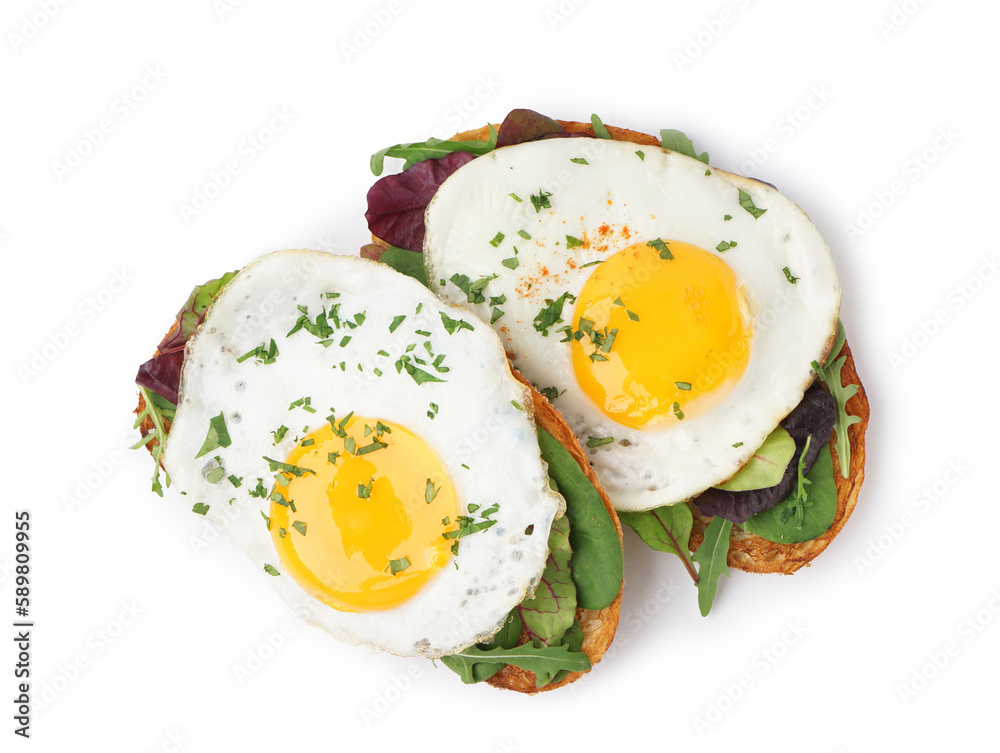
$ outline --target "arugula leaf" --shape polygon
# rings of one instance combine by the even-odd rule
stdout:
[[[165,422],[173,419],[176,406],[168,401],[157,393],[152,393],[140,385],[139,389],[144,401],[144,409],[138,413],[133,429],[139,428],[147,416],[153,424],[153,430],[140,439],[131,449],[138,449],[155,440],[157,444],[149,450],[154,461],[154,472],[152,478],[152,490],[162,498],[163,494],[159,476],[162,457],[167,437]],[[166,486],[170,487],[170,476],[164,472]]]
[[[416,280],[427,287],[426,271],[424,265],[423,254],[395,246],[389,246],[380,255],[378,261],[388,265],[397,271]]]
[[[405,159],[404,170],[424,160],[441,157],[449,153],[460,151],[468,152],[478,156],[490,152],[495,148],[497,140],[497,131],[490,123],[489,128],[489,138],[485,141],[476,140],[458,141],[445,140],[432,137],[423,142],[416,142],[394,145],[378,151],[371,156],[370,165],[372,173],[377,177],[383,173],[385,157]]]
[[[570,526],[569,518],[565,515],[553,521],[548,541],[550,552],[540,581],[532,598],[523,601],[516,607],[533,646],[547,646],[558,645],[575,620],[577,601],[576,589],[572,576],[570,562],[573,555],[569,540]]]
[[[705,529],[703,543],[691,558],[699,565],[699,576],[697,584],[699,606],[702,616],[707,616],[710,610],[716,594],[719,578],[723,575],[729,576],[727,561],[730,531],[733,523],[716,515]]]
[[[575,652],[582,652],[583,634],[582,627],[578,619],[575,619],[573,623],[564,636],[562,644],[569,647],[570,651]],[[536,687],[541,688],[551,683],[559,682],[566,676],[571,673],[564,669],[554,673],[552,673],[548,670],[536,673]]]
[[[492,648],[512,649],[517,646],[523,627],[520,617],[515,607],[508,615],[503,625],[491,641],[477,644],[481,648],[485,650]],[[474,662],[471,667],[472,682],[482,682],[493,676],[504,667],[505,663]],[[465,666],[465,662],[447,655],[441,657],[442,663],[451,670],[461,675]]]
[[[836,339],[824,366],[820,366],[814,361],[812,365],[819,378],[827,388],[836,401],[837,415],[834,426],[836,437],[836,448],[842,477],[847,478],[849,473],[851,448],[847,430],[850,426],[861,421],[860,417],[847,414],[846,404],[858,391],[858,386],[854,384],[842,385],[842,370],[846,360],[846,355],[836,358],[843,348],[846,339],[846,335],[842,322],[838,320]]]
[[[231,440],[227,429],[223,412],[220,412],[220,414],[210,419],[210,424],[205,441],[195,458],[198,458],[217,448],[224,448],[231,445]]]
[[[795,452],[795,442],[787,430],[779,426],[770,433],[744,466],[732,477],[727,482],[716,487],[728,491],[744,491],[754,489],[761,489],[777,485],[781,480]]]
[[[695,149],[692,140],[687,137],[683,132],[675,129],[661,129],[660,133],[661,139],[661,147],[680,153],[698,160],[707,165],[709,162],[709,156],[707,151],[699,155]]]
[[[508,648],[498,646],[488,649],[483,649],[476,645],[442,658],[443,663],[461,676],[463,683],[470,684],[477,682],[476,667],[481,664],[496,665],[510,664],[534,673],[536,677],[559,670],[586,671],[592,667],[587,654],[580,652],[573,652],[569,646],[563,645],[556,647],[537,647],[525,645]]]
[[[776,543],[791,544],[813,540],[830,529],[835,519],[837,510],[837,492],[831,453],[826,445],[821,451],[811,470],[805,477],[808,482],[805,504],[794,493],[774,507],[751,516],[742,527],[749,532]]]
[[[654,550],[678,555],[695,584],[700,579],[692,561],[688,546],[693,525],[693,512],[687,504],[682,504],[668,505],[642,512],[619,512],[620,521],[634,530],[647,545]]]
[[[569,539],[574,553],[572,565],[579,606],[586,609],[603,609],[614,601],[622,587],[623,571],[622,545],[617,530],[598,493],[567,449],[545,429],[538,427],[538,441],[542,457],[548,464],[548,473],[566,500],[570,529]]]

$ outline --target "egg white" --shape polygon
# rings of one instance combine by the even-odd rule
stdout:
[[[495,633],[510,610],[533,591],[546,562],[548,530],[562,500],[550,490],[530,413],[530,394],[511,376],[502,347],[489,327],[434,297],[424,287],[384,266],[367,260],[310,251],[286,251],[264,257],[246,267],[223,290],[187,347],[176,416],[165,449],[165,468],[188,502],[209,505],[207,517],[226,531],[285,600],[304,619],[351,643],[362,643],[400,655],[438,656],[455,652]],[[353,410],[358,416],[392,422],[419,436],[442,458],[454,483],[461,515],[474,503],[484,509],[499,502],[495,526],[460,539],[459,553],[417,594],[398,608],[364,613],[341,612],[313,599],[287,574],[265,575],[265,565],[282,569],[264,519],[271,502],[247,495],[259,477],[269,491],[274,477],[264,456],[283,461],[298,440],[326,423],[332,409],[340,419]],[[444,382],[418,384],[405,370],[398,372],[393,364],[409,344],[429,341],[435,354],[446,354]],[[364,312],[363,324],[337,331],[326,348],[305,330],[288,336],[305,305],[312,318],[331,303],[339,303],[342,320]],[[197,458],[213,416],[224,414],[231,443]],[[273,363],[236,359],[273,338],[279,351]],[[446,332],[440,313],[468,321],[472,328]],[[227,477],[213,484],[207,476],[221,463]],[[283,424],[291,430],[275,445],[273,431]],[[290,404],[308,396],[314,412]],[[388,329],[397,314],[407,317],[392,334]],[[242,477],[239,488],[227,476]]]
[[[541,388],[553,387],[561,393],[555,403],[584,445],[589,437],[613,437],[615,442],[586,450],[597,474],[618,510],[644,510],[685,500],[726,480],[744,464],[771,430],[799,401],[814,377],[810,362],[822,361],[832,341],[839,313],[840,287],[829,248],[800,208],[768,185],[710,168],[698,160],[664,149],[616,141],[578,138],[537,141],[499,149],[465,164],[443,183],[426,211],[425,262],[432,289],[447,300],[466,307],[493,324],[520,371]],[[688,242],[722,258],[748,290],[753,339],[748,367],[734,390],[712,411],[645,431],[626,427],[609,418],[576,384],[570,347],[552,327],[544,337],[532,323],[545,304],[567,292],[578,297],[595,263],[633,244],[658,238]],[[496,275],[483,289],[485,301],[475,304],[450,280],[456,273],[474,280]],[[764,213],[757,219],[738,203],[741,188]],[[591,241],[588,245],[568,249],[566,235]],[[530,197],[544,194],[552,208],[536,208]],[[574,324],[572,302],[563,307],[563,324]],[[724,253],[715,249],[723,241],[738,244]],[[518,265],[512,270],[502,262],[516,256]],[[491,306],[489,298],[506,297],[503,305]],[[782,272],[786,266],[797,280],[793,285]]]

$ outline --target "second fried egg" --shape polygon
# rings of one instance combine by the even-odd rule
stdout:
[[[430,286],[448,300],[469,307],[498,331],[516,366],[553,400],[572,426],[615,505],[621,510],[642,510],[680,502],[726,480],[745,463],[771,430],[799,401],[813,376],[810,363],[825,358],[839,315],[840,288],[829,249],[801,209],[768,185],[709,168],[698,160],[660,148],[598,139],[557,139],[507,146],[469,162],[445,181],[426,212],[425,258]]]

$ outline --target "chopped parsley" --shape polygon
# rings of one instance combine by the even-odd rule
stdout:
[[[522,203],[523,201],[518,195],[514,193],[510,193],[509,196],[519,203]]]
[[[470,281],[469,277],[465,275],[461,275],[456,273],[449,279],[457,287],[466,294],[468,303],[481,303],[485,301],[485,297],[483,291],[489,282],[497,277],[495,274],[490,276],[481,278],[475,281]]]
[[[651,247],[658,251],[660,259],[669,260],[674,258],[668,247],[666,242],[659,238],[657,238],[647,243],[646,245]]]
[[[733,241],[722,241],[716,246],[716,250],[720,252],[724,252],[732,248],[737,246],[737,242]]]
[[[204,516],[209,510],[210,506],[200,502],[193,505],[192,511],[197,514]]]
[[[540,389],[539,392],[546,397],[549,401],[556,399],[564,391],[560,392],[555,386],[551,386]]]
[[[283,439],[286,434],[288,430],[288,426],[281,425],[278,429],[271,432],[273,436],[274,440],[272,444],[276,445]]]
[[[684,414],[680,407],[679,402],[674,402],[672,408],[674,414],[679,420],[683,420]]]
[[[585,245],[583,241],[573,236],[566,235],[566,246],[568,250],[574,248]]]
[[[307,531],[307,524],[301,521],[294,521],[291,526],[302,535],[305,536]]]
[[[295,401],[290,404],[288,410],[291,410],[297,407],[300,407],[310,413],[316,413],[315,409],[311,407],[311,397],[304,397]]]
[[[262,344],[244,354],[236,359],[239,364],[252,357],[257,358],[258,362],[266,365],[274,363],[278,354],[278,349],[274,340],[272,337],[270,344],[267,348]]]
[[[428,505],[434,500],[439,493],[440,489],[436,487],[430,478],[426,478],[425,497],[425,501]]]
[[[274,460],[265,456],[263,458],[269,465],[270,472],[276,472],[280,471],[298,477],[308,474],[316,475],[313,470]]]
[[[738,189],[739,202],[740,206],[757,219],[768,210],[756,207],[749,193],[742,189]]]
[[[519,260],[516,255],[515,256],[503,259],[501,263],[503,266],[512,270],[515,269],[519,266]]]
[[[535,209],[536,213],[540,213],[541,209],[547,209],[551,208],[549,197],[553,194],[540,189],[539,194],[538,195],[532,194],[530,196],[530,201]]]
[[[792,284],[796,284],[800,278],[792,275],[788,266],[785,266],[782,270],[787,281]]]
[[[471,331],[475,328],[468,322],[461,319],[453,319],[446,314],[445,312],[441,311],[440,314],[443,326],[448,334],[453,334],[459,330],[466,329]],[[485,301],[484,297],[481,301]]]
[[[225,421],[224,415],[221,411],[220,414],[210,419],[208,432],[205,440],[201,448],[195,458],[198,458],[217,448],[224,448],[231,445],[231,439],[228,433]]]
[[[280,572],[275,568],[269,564],[264,564],[264,571],[270,575],[275,576],[280,575]]]
[[[301,314],[293,327],[285,336],[289,337],[303,329],[317,337],[323,339],[330,337],[334,331],[334,327],[330,326],[328,322],[326,309],[324,307],[314,320],[310,320],[308,308],[299,304],[297,307]],[[335,310],[339,308],[339,303],[332,308]]]
[[[497,247],[501,244],[505,237],[503,233],[498,231],[494,237],[490,242],[490,246]]]
[[[678,389],[686,391],[690,391],[692,388],[692,384],[687,382],[675,381],[675,385]]]
[[[518,235],[524,239],[529,240],[531,239],[531,235],[523,229],[518,231]]]
[[[389,567],[391,574],[396,574],[404,571],[412,565],[406,556],[401,558],[389,561]]]
[[[406,315],[396,315],[393,320],[389,327],[389,332],[391,333],[395,331],[402,322],[406,319]]]
[[[441,382],[445,381],[415,366],[411,361],[418,360],[408,355],[402,355],[395,363],[397,373],[401,373],[404,369],[413,379],[418,385],[428,382]]]
[[[640,159],[642,161],[644,161],[644,152],[641,150],[636,150],[635,153]]]
[[[571,158],[570,162],[577,164],[585,165],[589,165],[588,161],[584,158]]]
[[[613,443],[615,439],[611,436],[605,437],[600,437],[588,436],[586,446],[590,448],[594,448],[608,444]]]
[[[548,336],[548,329],[555,324],[563,321],[561,317],[564,305],[567,301],[571,303],[575,302],[576,298],[570,292],[566,292],[556,299],[546,299],[546,306],[542,308],[533,320],[533,327],[545,336]]]
[[[358,484],[357,491],[357,496],[362,499],[369,499],[371,494],[373,483],[373,477],[370,477],[366,484]]]

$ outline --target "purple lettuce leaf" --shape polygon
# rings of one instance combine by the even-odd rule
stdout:
[[[173,403],[177,403],[185,345],[203,321],[209,308],[221,290],[238,272],[234,271],[194,288],[187,301],[177,314],[175,328],[165,336],[159,345],[155,356],[140,366],[136,378],[136,384],[163,397]]]
[[[429,159],[418,163],[398,174],[387,176],[376,181],[367,194],[368,208],[365,216],[371,233],[391,245],[422,253],[424,236],[424,211],[443,181],[460,167],[475,158],[473,154],[463,151],[456,151],[437,159]]]
[[[713,488],[707,490],[693,500],[703,515],[717,516],[737,524],[743,524],[754,514],[773,507],[786,498],[791,491],[798,476],[798,464],[809,435],[813,437],[805,457],[805,474],[811,469],[820,451],[829,441],[836,416],[836,402],[830,394],[815,382],[806,392],[801,403],[779,423],[795,440],[796,450],[786,469],[781,481],[777,485],[761,489],[734,492]]]

